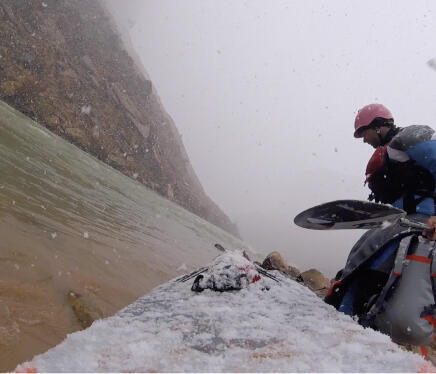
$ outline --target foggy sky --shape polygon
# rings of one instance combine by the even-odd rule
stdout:
[[[365,165],[374,150],[353,137],[353,121],[358,108],[372,102],[381,102],[391,109],[397,125],[424,124],[436,127],[436,72],[426,63],[436,55],[436,3],[431,1],[352,1],[180,0],[131,0],[121,2],[118,10],[129,26],[130,37],[166,109],[176,123],[193,166],[208,195],[237,223],[244,239],[265,254],[276,249],[302,270],[315,266],[330,277],[342,266],[351,247],[363,231],[314,232],[293,226],[293,217],[301,211],[319,203],[344,198],[366,199],[369,192],[363,185]]]

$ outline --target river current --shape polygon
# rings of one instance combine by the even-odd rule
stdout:
[[[228,248],[247,248],[244,243],[129,178],[55,135],[4,103],[0,101],[0,371],[12,370],[18,363],[27,360],[62,341],[66,335],[81,328],[68,296],[72,291],[87,306],[94,319],[109,316],[160,284],[178,275],[206,264],[218,254],[213,244],[219,243]]]

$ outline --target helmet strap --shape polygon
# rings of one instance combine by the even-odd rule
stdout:
[[[379,127],[378,127],[375,129],[377,136],[378,134],[380,145],[384,144],[383,143],[383,139],[381,133],[381,131]]]

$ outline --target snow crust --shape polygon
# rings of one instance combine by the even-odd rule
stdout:
[[[280,282],[261,275],[261,279],[237,291],[218,292],[208,289],[200,293],[191,291],[192,278],[184,282],[171,281],[158,287],[112,317],[97,321],[86,330],[71,334],[58,346],[17,367],[16,371],[35,370],[46,372],[151,372],[327,372],[407,372],[428,371],[433,368],[420,356],[402,350],[386,336],[372,330],[362,328],[352,319],[326,304],[307,288],[277,272],[271,272]],[[207,273],[218,276],[224,264],[240,266],[248,263],[240,252],[226,252],[213,262]]]

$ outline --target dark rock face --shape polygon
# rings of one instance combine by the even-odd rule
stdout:
[[[170,116],[164,111],[150,81],[146,79],[125,49],[110,16],[97,0],[2,0],[0,9],[0,99],[96,157],[212,223],[239,237],[237,228],[212,200],[206,195],[193,171],[177,130]]]

